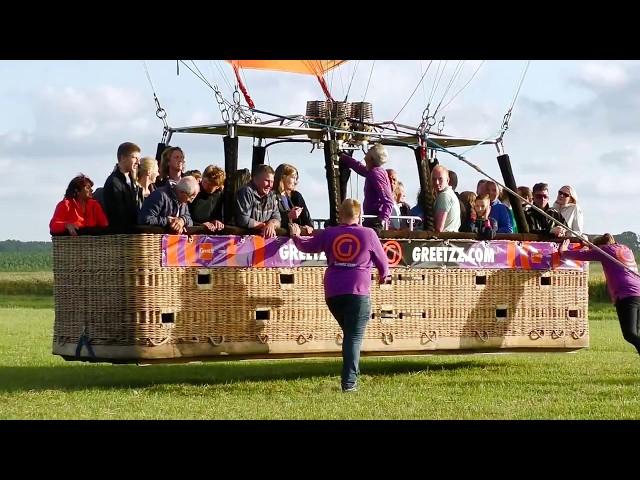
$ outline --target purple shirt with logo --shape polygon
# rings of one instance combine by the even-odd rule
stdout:
[[[381,243],[374,230],[354,224],[352,225],[340,225],[315,232],[313,237],[292,237],[296,247],[303,252],[314,253],[325,252],[328,265],[324,279],[325,296],[328,298],[340,295],[351,294],[368,296],[370,292],[371,280],[371,267],[375,264],[381,277],[387,277],[389,273],[388,260]]]
[[[366,165],[343,153],[340,157],[340,162],[351,169],[358,174],[365,177],[363,211],[364,215],[374,215],[380,218],[383,222],[388,222],[394,203],[390,182],[386,170],[381,167],[374,167],[370,170],[367,169]]]
[[[614,303],[619,300],[630,297],[640,297],[640,278],[623,268],[596,249],[592,249],[587,251],[583,250],[569,251],[562,252],[561,257],[565,259],[588,261],[601,261],[604,273],[611,298]],[[610,244],[599,246],[603,251],[615,258],[637,273],[638,270],[633,253],[627,246],[619,244]]]

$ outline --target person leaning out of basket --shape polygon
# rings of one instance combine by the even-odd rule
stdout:
[[[68,234],[76,237],[81,229],[88,228],[104,228],[108,227],[108,220],[99,202],[92,198],[92,188],[94,184],[90,178],[82,174],[80,174],[71,180],[66,190],[63,200],[58,203],[56,207],[52,218],[49,225],[51,235]]]
[[[313,237],[300,237],[300,226],[292,223],[289,226],[292,238],[297,248],[301,251],[309,253],[326,253],[328,267],[325,272],[324,285],[326,303],[343,331],[342,355],[343,361],[341,380],[342,391],[347,392],[356,391],[359,372],[360,348],[371,310],[370,296],[371,278],[371,268],[374,264],[378,270],[380,284],[390,279],[390,274],[387,257],[375,232],[358,224],[361,211],[360,202],[352,199],[345,199],[339,209],[339,225],[315,232]]]
[[[602,263],[603,271],[611,299],[615,306],[623,335],[624,339],[633,345],[640,355],[640,277],[638,277],[638,268],[632,251],[626,246],[617,243],[611,234],[607,233],[594,239],[592,244],[600,247],[586,250],[568,250],[570,239],[564,240],[560,247],[560,255],[562,260],[598,261]],[[611,257],[619,261],[614,261]],[[626,268],[618,263],[622,263]]]
[[[235,216],[236,225],[241,228],[258,229],[264,238],[272,238],[276,236],[276,228],[280,227],[281,217],[278,206],[278,201],[273,191],[274,171],[269,165],[261,164],[255,167],[251,182],[237,191],[235,205],[236,209]]]
[[[382,166],[388,159],[387,151],[382,144],[374,144],[367,152],[364,159],[365,163],[359,162],[345,153],[341,153],[340,160],[341,164],[351,169],[358,174],[365,177],[363,210],[364,215],[376,217],[364,219],[363,225],[372,228],[378,233],[388,226],[394,203],[393,195],[388,173]]]
[[[188,206],[195,198],[199,191],[199,186],[197,181],[194,177],[188,176],[182,178],[174,185],[168,184],[165,186],[157,189],[148,196],[144,201],[138,217],[138,223],[143,225],[167,227],[171,232],[179,234],[185,232],[186,228],[193,225]]]
[[[224,229],[223,216],[223,194],[225,178],[225,171],[219,167],[214,165],[209,165],[205,169],[199,182],[200,190],[194,201],[189,204],[189,210],[193,221],[196,225],[201,224],[211,232],[215,232]]]

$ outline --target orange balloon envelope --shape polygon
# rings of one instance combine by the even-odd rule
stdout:
[[[321,76],[326,72],[346,62],[345,60],[226,60],[235,67],[242,68],[280,71]]]
[[[332,98],[322,74],[346,62],[345,60],[227,60],[232,66],[239,86],[248,104],[252,108],[256,108],[241,79],[239,73],[239,68],[258,69],[315,75],[319,82],[323,91],[328,99]]]

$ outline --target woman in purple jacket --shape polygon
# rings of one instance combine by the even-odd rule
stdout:
[[[387,257],[374,230],[363,227],[358,224],[361,209],[358,200],[345,199],[339,208],[339,225],[315,232],[313,237],[300,237],[300,225],[290,223],[290,229],[293,241],[299,250],[309,253],[325,252],[328,264],[324,279],[325,298],[329,309],[342,329],[344,335],[342,349],[343,364],[341,382],[342,392],[352,392],[357,390],[357,377],[359,373],[360,348],[371,310],[370,302],[371,268],[374,263],[378,270],[380,283],[385,283],[390,277]]]
[[[388,228],[388,223],[394,204],[393,194],[388,174],[382,166],[387,161],[388,155],[382,144],[375,144],[366,152],[364,164],[343,153],[340,157],[340,164],[346,166],[365,178],[364,189],[364,200],[363,205],[364,215],[372,215],[376,217],[364,219],[363,225],[374,229],[378,234],[384,229]]]
[[[591,242],[605,252],[627,266],[629,270],[624,268],[596,249],[568,251],[569,239],[565,240],[560,247],[561,258],[565,259],[585,261],[601,261],[611,299],[616,308],[624,339],[630,343],[640,352],[640,279],[636,262],[632,251],[625,245],[617,244],[612,236],[608,233],[596,238]]]

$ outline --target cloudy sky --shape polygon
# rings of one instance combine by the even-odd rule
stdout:
[[[0,185],[0,210],[4,221],[0,239],[49,240],[48,222],[70,179],[81,171],[101,186],[116,162],[115,151],[122,141],[132,141],[142,146],[143,154],[153,156],[162,133],[162,123],[155,115],[155,103],[142,61],[0,61],[0,163],[6,178]],[[551,61],[533,60],[528,68],[504,141],[518,185],[548,182],[553,199],[560,186],[569,184],[575,187],[585,214],[586,233],[640,231],[640,219],[631,208],[640,198],[640,139],[638,123],[640,116],[640,61]],[[405,109],[397,117],[397,122],[416,126],[427,103],[448,105],[438,116],[445,115],[444,134],[482,138],[495,137],[518,86],[527,61],[434,61]],[[371,101],[376,121],[392,120],[413,92],[430,61],[365,61],[350,61],[326,75],[333,97],[343,99],[348,89],[350,101]],[[154,86],[171,127],[222,122],[212,90],[181,64],[178,76],[175,61],[146,61]],[[322,100],[322,92],[314,77],[288,73],[245,70],[245,81],[257,108],[281,114],[304,114],[307,100]],[[322,218],[329,214],[321,150],[310,153],[309,143],[271,146],[267,159],[274,168],[283,161],[297,165],[301,174],[299,187],[311,209],[312,216]],[[175,134],[171,143],[184,148],[188,168],[202,169],[210,163],[224,166],[221,136]],[[407,148],[390,148],[391,164],[407,187],[410,204],[415,200],[418,182],[413,155]],[[225,97],[231,101],[233,76],[230,66],[223,61],[199,60],[195,63],[211,84],[217,84]],[[480,175],[454,157],[440,153],[439,161],[457,172],[460,179],[458,191],[474,190]],[[494,146],[481,146],[464,153],[466,158],[501,180]],[[252,141],[246,138],[240,142],[239,167],[250,167]],[[352,195],[362,197],[362,179],[357,184],[353,175]],[[470,84],[454,97],[480,67]],[[460,65],[459,76],[452,77]]]

